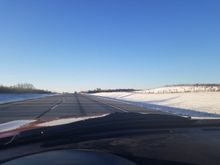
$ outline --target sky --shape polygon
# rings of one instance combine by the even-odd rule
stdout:
[[[10,85],[25,82],[34,84],[38,88],[61,92],[69,92],[99,88],[134,88],[143,89],[172,84],[187,83],[220,83],[220,0],[214,0],[103,0],[0,0],[0,84],[5,85]]]

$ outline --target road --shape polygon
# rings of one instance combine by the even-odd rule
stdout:
[[[62,94],[64,95],[59,95],[46,97],[38,99],[16,102],[5,104],[0,104],[0,123],[3,123],[16,120],[24,120],[22,119],[29,120],[36,119],[45,120],[49,120],[68,117],[78,117],[87,116],[102,115],[102,114],[118,112],[124,113],[128,112],[155,113],[159,113],[159,112],[147,109],[143,107],[140,107],[125,103],[108,99],[89,95],[75,94]]]

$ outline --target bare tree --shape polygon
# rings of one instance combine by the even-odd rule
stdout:
[[[29,83],[20,83],[18,84],[12,87],[15,87],[13,88],[26,89],[35,89],[34,85]]]

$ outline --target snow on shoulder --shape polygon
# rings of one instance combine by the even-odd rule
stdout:
[[[181,85],[167,86],[159,88],[143,90],[139,91],[131,92],[111,92],[99,93],[93,94],[97,96],[102,96],[114,99],[126,101],[132,103],[136,105],[143,106],[147,108],[159,110],[185,116],[198,117],[220,117],[220,85],[216,84],[197,84],[193,85]]]

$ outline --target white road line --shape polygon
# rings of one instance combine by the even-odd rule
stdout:
[[[53,106],[50,110],[54,110],[56,108],[61,104],[64,102],[64,98],[63,96],[61,101],[62,102],[60,102]]]
[[[106,103],[104,103],[100,101],[96,100],[96,101],[100,103],[111,107],[119,110],[123,112],[126,112],[127,114],[128,111],[116,106]]]
[[[114,106],[113,105],[101,102],[100,103],[107,105],[111,107],[122,111],[128,113],[126,112],[130,112],[129,111],[122,109],[118,107]],[[149,114],[149,112],[137,112],[135,113],[144,114]]]
[[[58,104],[54,106],[50,109],[53,110],[59,106],[59,104]]]
[[[127,102],[123,100],[113,99],[115,98],[110,98],[102,96],[93,96],[101,99],[113,101],[125,104],[134,106],[138,107],[142,107],[146,108],[143,106],[142,106],[130,103],[131,102]],[[103,104],[105,104],[112,107],[120,110],[124,112],[129,112],[129,111],[122,109],[118,107],[116,107],[112,105],[104,103],[100,101],[96,100],[97,101]],[[154,111],[150,112],[144,112],[140,111],[142,112],[134,111],[133,112],[141,114],[150,114]]]

